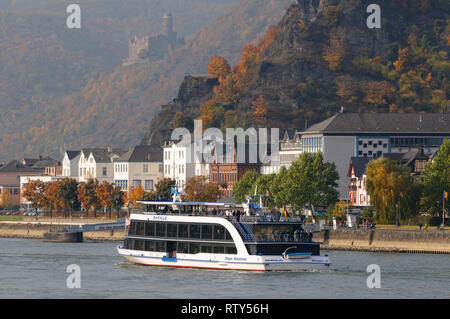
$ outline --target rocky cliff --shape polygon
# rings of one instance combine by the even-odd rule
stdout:
[[[236,102],[230,103],[213,95],[211,86],[189,92],[185,85],[179,90],[184,99],[167,104],[152,122],[149,133],[142,143],[157,143],[147,137],[159,134],[160,128],[157,123],[169,123],[176,112],[186,112],[194,117],[201,114],[200,107],[203,101],[214,98],[216,103],[211,103],[211,107],[222,108],[237,119],[232,125],[250,125],[255,114],[260,115],[259,124],[268,127],[293,128],[302,129],[306,124],[319,121],[336,113],[343,107],[346,111],[361,112],[445,112],[450,98],[450,87],[449,83],[450,67],[448,60],[450,37],[449,1],[381,0],[377,2],[381,9],[381,28],[368,28],[367,21],[370,14],[367,10],[368,2],[360,0],[300,0],[291,6],[276,27],[276,34],[269,45],[258,48],[253,64],[234,68],[229,76],[231,84],[236,77],[244,80],[227,92],[239,97]]]
[[[174,120],[177,113],[182,113],[184,117],[191,120],[197,118],[200,114],[200,106],[207,101],[213,98],[213,88],[219,84],[218,80],[207,75],[188,75],[183,80],[176,98],[168,104],[162,106],[161,111],[151,120],[150,127],[150,132],[145,136],[141,142],[141,144],[147,145],[160,146],[162,142],[170,137],[171,132],[174,127]]]

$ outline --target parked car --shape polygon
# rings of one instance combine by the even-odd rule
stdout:
[[[14,216],[16,216],[21,214],[21,212],[20,211],[16,211],[11,214]]]

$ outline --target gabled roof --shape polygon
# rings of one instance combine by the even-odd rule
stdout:
[[[162,152],[160,148],[156,148],[152,146],[148,145],[138,145],[133,147],[118,158],[113,161],[118,162],[157,162],[162,161]]]
[[[331,134],[344,133],[342,134],[357,133],[371,133],[410,134],[442,134],[446,135],[450,134],[450,114],[430,113],[421,114],[417,113],[339,113],[331,117],[306,129],[302,134],[326,133]]]
[[[35,163],[39,161],[39,159],[35,158],[25,158],[21,161],[23,165],[31,166],[35,164]]]
[[[79,150],[67,150],[66,153],[69,159],[70,160],[71,160],[79,155],[81,151]]]
[[[356,177],[361,178],[365,173],[367,166],[367,164],[374,158],[366,157],[351,157],[349,169],[348,173],[348,177],[352,177],[352,167],[354,173]]]
[[[117,149],[110,149],[112,150],[106,149],[93,149],[95,150],[91,150],[90,155],[91,153],[97,163],[107,163],[112,162],[112,157],[116,156],[119,157],[125,153],[125,151]]]

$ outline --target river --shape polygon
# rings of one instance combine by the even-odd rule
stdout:
[[[330,256],[332,263],[330,270],[311,272],[271,272],[263,273],[231,271],[183,269],[150,267],[131,264],[117,254],[115,247],[118,242],[46,243],[37,239],[0,238],[0,299],[33,298],[150,298],[199,298],[250,298],[291,299],[320,298],[450,298],[450,255],[381,253],[334,251],[322,251]],[[367,278],[372,274],[367,272],[367,267],[372,264],[380,265],[380,288],[368,289]],[[67,266],[77,264],[80,270],[80,288],[68,288],[66,280],[72,273],[67,272]]]

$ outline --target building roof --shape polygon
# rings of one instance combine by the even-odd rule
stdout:
[[[374,134],[386,133],[395,134],[442,134],[446,135],[450,134],[450,114],[430,113],[421,114],[417,113],[339,113],[331,117],[306,129],[302,134],[313,134],[317,133],[332,134],[352,134],[350,133],[365,134],[371,133]]]
[[[148,145],[138,145],[133,147],[118,158],[113,161],[118,162],[158,162],[162,161],[162,152],[160,148],[156,148],[152,146]]]
[[[1,167],[0,168],[0,173],[7,172],[39,172],[39,169],[35,168],[32,167],[24,164],[19,161],[15,160],[13,160]]]
[[[21,161],[23,165],[31,166],[35,164],[35,163],[39,161],[39,159],[37,158],[25,158]]]
[[[374,158],[366,157],[351,157],[350,165],[349,167],[348,176],[351,177],[352,175],[352,169],[353,167],[354,174],[356,177],[361,178],[364,174],[366,170],[367,166],[367,164]]]
[[[383,154],[383,157],[388,158],[395,161],[399,164],[404,165],[409,165],[415,160],[427,160],[430,158],[428,157],[423,154],[418,150],[412,150],[412,151],[404,153],[389,153]]]
[[[93,156],[97,164],[98,163],[107,163],[112,162],[112,157],[117,156],[119,157],[125,153],[125,151],[117,149],[110,149],[106,148],[108,149],[94,149],[90,152]]]
[[[70,160],[71,160],[79,155],[81,151],[79,150],[67,150],[66,153],[69,159]]]
[[[61,165],[60,161],[54,159],[50,157],[46,157],[44,158],[40,158],[36,163],[32,165],[32,168],[37,169],[45,169],[46,167],[55,166]]]

